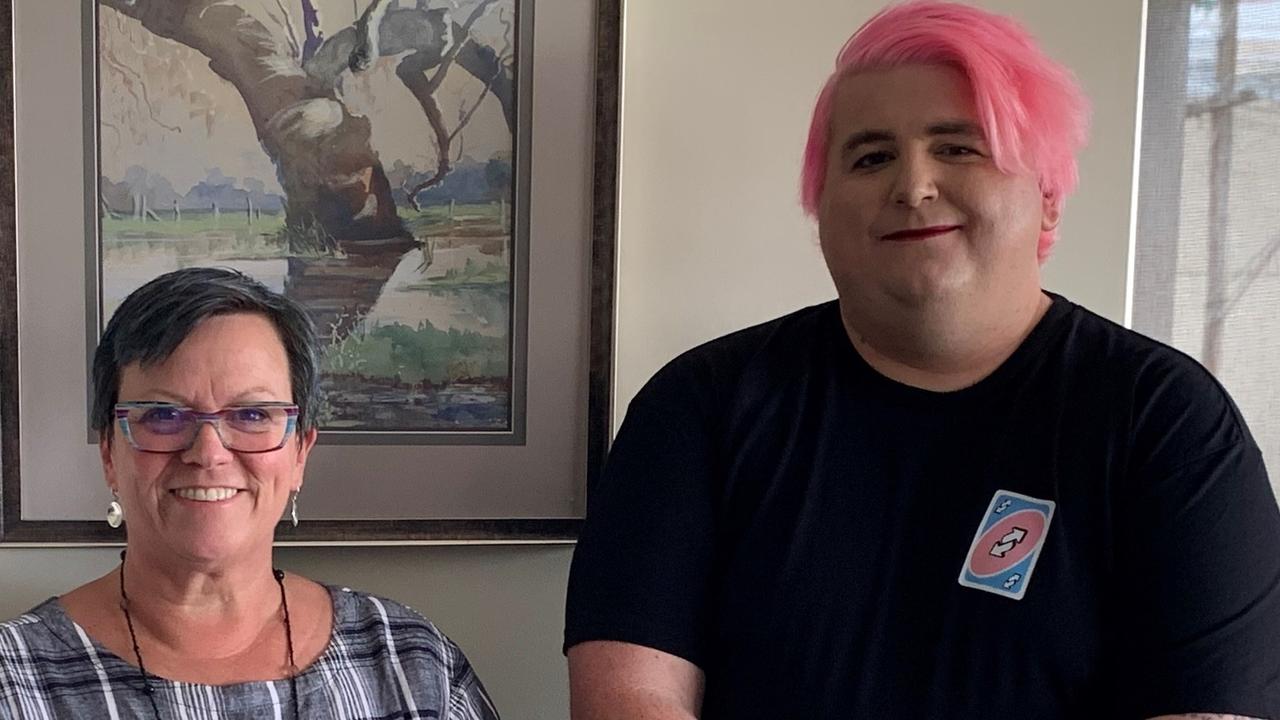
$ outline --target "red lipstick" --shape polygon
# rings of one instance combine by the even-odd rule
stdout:
[[[947,233],[963,227],[959,225],[938,225],[921,228],[906,229],[893,232],[882,236],[882,240],[897,241],[904,241],[919,240]]]

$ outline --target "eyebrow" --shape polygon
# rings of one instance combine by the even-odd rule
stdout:
[[[183,397],[165,390],[152,388],[149,388],[144,391],[136,394],[137,396],[148,398],[147,402],[158,401],[164,401],[171,402],[178,405],[185,405],[187,401]],[[152,400],[155,398],[159,398],[159,400]]]
[[[263,395],[272,396],[272,390],[264,386],[257,386],[246,390],[238,394],[227,406],[231,407],[240,404],[269,401],[253,397]],[[179,395],[162,389],[150,388],[139,395],[146,397],[158,397],[174,404],[189,407],[189,400]]]
[[[926,136],[949,136],[956,135],[982,138],[984,135],[980,127],[974,123],[964,120],[947,120],[931,124],[926,127]],[[849,136],[842,145],[841,154],[845,157],[861,145],[882,142],[892,142],[896,137],[891,131],[880,129],[870,129],[857,132]]]

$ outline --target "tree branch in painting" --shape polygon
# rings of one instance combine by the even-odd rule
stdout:
[[[490,90],[501,105],[508,127],[514,131],[516,124],[516,105],[514,69],[510,57],[500,53],[489,46],[476,42],[462,44],[455,59],[458,65],[482,82],[488,82]],[[461,29],[455,25],[455,32]],[[508,33],[513,31],[508,25]]]
[[[243,98],[262,147],[275,165],[288,201],[285,224],[295,228],[317,228],[336,240],[345,252],[359,252],[361,242],[376,241],[385,249],[385,241],[400,238],[406,247],[413,243],[397,214],[385,173],[370,144],[370,120],[353,115],[337,97],[332,86],[318,84],[299,66],[283,27],[269,29],[261,18],[234,4],[217,0],[102,0],[104,5],[137,20],[154,34],[182,43],[208,57],[210,70],[232,84]]]
[[[509,57],[478,41],[471,35],[475,23],[493,9],[496,0],[479,0],[463,24],[454,23],[444,9],[426,9],[424,2],[413,8],[393,7],[392,0],[373,0],[353,25],[340,31],[320,46],[303,65],[310,76],[328,86],[337,86],[346,71],[359,72],[368,68],[375,56],[402,56],[396,68],[396,75],[417,101],[432,131],[437,161],[434,174],[406,191],[409,205],[420,212],[418,196],[424,191],[440,184],[452,170],[450,151],[452,142],[471,119],[485,97],[492,93],[501,104],[508,129],[515,131],[514,75]],[[480,95],[470,110],[461,114],[458,125],[451,131],[447,126],[436,95],[446,75],[455,62],[482,83]],[[508,50],[514,26],[505,20]]]
[[[446,74],[464,48],[475,43],[471,31],[476,22],[490,10],[496,0],[480,0],[462,26],[451,24],[454,38],[460,37],[462,41],[454,43],[439,59],[422,53],[416,53],[403,59],[396,68],[397,75],[418,101],[433,131],[436,146],[437,166],[434,174],[407,191],[408,201],[415,210],[421,210],[417,199],[420,193],[441,183],[451,170],[450,151],[452,142],[467,124],[482,101],[490,92],[504,65],[500,62],[489,77],[476,76],[484,83],[481,94],[470,110],[460,114],[458,125],[451,131],[447,128],[435,96],[443,82]],[[508,117],[508,127],[514,129],[513,118]],[[435,72],[428,78],[426,73],[433,68]]]
[[[320,30],[320,19],[318,11],[311,0],[301,0],[304,33],[305,37],[302,54],[302,59],[304,63],[312,58],[315,52],[323,42],[323,35]]]
[[[157,115],[155,107],[150,98],[146,83],[142,76],[119,60],[108,47],[100,54],[106,66],[120,75],[121,85],[130,95],[140,109],[145,109],[150,120],[163,129],[175,133],[180,133],[181,129],[175,126],[164,123]]]
[[[285,27],[286,35],[293,57],[297,58],[301,56],[301,49],[299,46],[296,31],[293,25],[291,16],[288,10],[284,5],[282,0],[275,0],[275,4],[281,15],[281,20]]]

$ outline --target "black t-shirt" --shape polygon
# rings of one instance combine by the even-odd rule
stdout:
[[[896,383],[871,369],[849,343],[833,301],[701,345],[665,366],[633,400],[599,483],[590,489],[587,518],[571,567],[565,648],[587,640],[621,640],[684,657],[706,672],[703,718],[1143,718],[1172,713],[1209,712],[1280,718],[1280,515],[1257,447],[1224,389],[1188,357],[1054,296],[1051,308],[1018,350],[989,377],[959,392],[936,393]]]

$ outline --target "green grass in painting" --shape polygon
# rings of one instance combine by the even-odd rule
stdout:
[[[249,224],[243,211],[228,210],[216,217],[209,211],[189,211],[182,214],[181,220],[173,220],[172,211],[160,212],[160,220],[143,220],[130,217],[107,217],[102,219],[102,235],[106,242],[120,246],[142,241],[167,242],[178,240],[208,239],[218,243],[220,256],[234,255],[238,257],[283,257],[291,255],[314,255],[331,253],[337,245],[333,239],[310,228],[288,228],[283,213],[262,213]],[[399,207],[398,212],[410,233],[421,238],[436,236],[471,237],[495,237],[507,235],[508,230],[503,224],[503,208],[497,203],[455,204],[451,213],[448,205],[429,206],[420,211]]]
[[[331,374],[389,378],[397,376],[402,383],[430,382],[437,385],[466,378],[483,378],[506,377],[508,373],[508,346],[505,338],[485,336],[471,331],[439,330],[427,322],[416,328],[393,324],[353,333],[339,340],[333,340],[325,350],[321,364],[322,371]]]
[[[448,235],[457,236],[486,236],[505,235],[508,229],[503,226],[502,208],[497,202],[483,204],[455,204],[451,219],[449,206],[443,205],[427,206],[420,212],[407,208],[398,208],[399,214],[412,234],[419,237]],[[507,209],[509,223],[510,205]]]
[[[454,268],[449,269],[442,278],[435,279],[433,285],[478,285],[503,284],[509,282],[509,271],[504,263],[494,262],[487,262],[481,265],[468,258],[462,269]]]
[[[215,220],[212,213],[186,213],[180,221],[169,219],[143,221],[132,218],[102,218],[103,247],[117,257],[145,256],[153,249],[178,245],[183,253],[197,255],[217,260],[236,259],[278,258],[290,255],[289,246],[282,234],[285,228],[283,215],[264,214],[249,225],[243,214],[227,213]]]
[[[481,264],[467,258],[463,268],[450,268],[444,275],[405,285],[404,290],[456,289],[481,286],[487,287],[505,285],[510,282],[510,271],[504,262],[486,262]]]
[[[255,219],[252,224],[248,223],[243,212],[224,212],[216,221],[212,214],[207,212],[184,213],[181,220],[177,221],[163,215],[161,221],[149,220],[145,222],[134,218],[102,218],[102,234],[108,238],[155,239],[188,238],[211,232],[235,234],[237,238],[276,233],[284,224],[284,215],[265,213]]]

